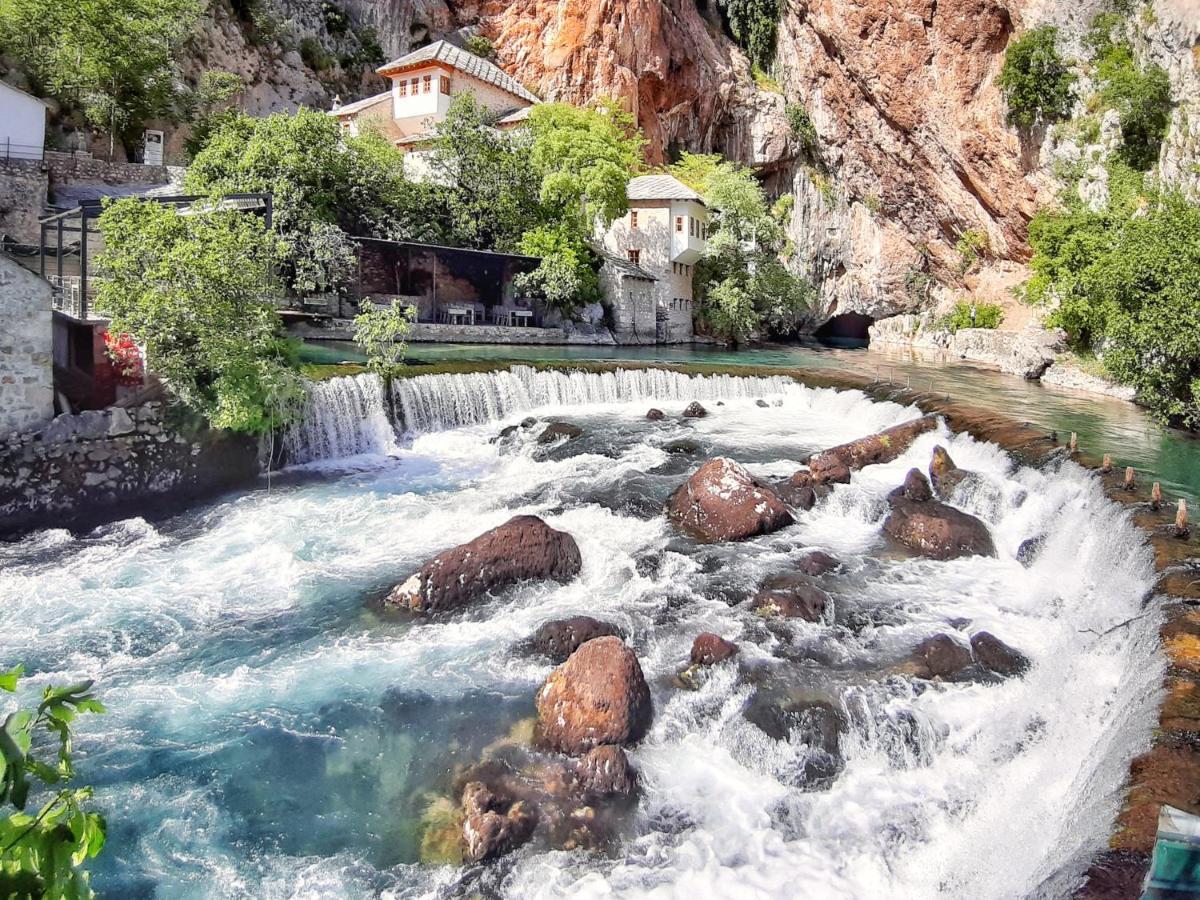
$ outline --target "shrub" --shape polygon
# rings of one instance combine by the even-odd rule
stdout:
[[[938,322],[939,327],[954,333],[963,328],[972,328],[995,329],[1000,325],[1003,319],[1003,309],[999,305],[991,304],[971,304],[964,302],[958,302],[952,311]]]
[[[346,34],[350,27],[350,19],[348,14],[336,4],[327,0],[323,0],[321,7],[322,16],[326,31],[332,36],[340,36]]]
[[[299,48],[300,55],[306,66],[315,72],[322,72],[332,68],[335,63],[335,57],[322,46],[316,38],[310,36],[302,39]]]
[[[752,64],[766,70],[774,59],[777,28],[781,13],[779,0],[718,0],[718,5],[724,16],[726,26],[733,38],[746,53]]]
[[[819,159],[819,140],[815,127],[807,110],[802,104],[788,104],[785,113],[791,134],[799,142],[802,153],[814,161]]]
[[[495,54],[495,48],[493,42],[483,35],[472,35],[465,43],[465,49],[470,53],[486,60],[491,60]]]
[[[1169,76],[1162,67],[1154,64],[1139,70],[1134,60],[1132,49],[1127,44],[1113,46],[1099,64],[1096,75],[1101,85],[1099,96],[1104,107],[1117,110],[1121,122],[1122,142],[1119,154],[1134,169],[1145,172],[1156,163],[1161,145],[1169,126],[1172,104]]]
[[[369,301],[364,300],[354,320],[354,340],[366,356],[368,369],[386,379],[392,379],[402,367],[407,347],[404,339],[410,334],[416,311],[395,299],[387,308],[379,308]]]
[[[965,273],[971,269],[979,260],[984,255],[990,251],[990,243],[986,232],[979,229],[970,229],[962,232],[955,245],[955,248],[960,257],[960,270]]]
[[[1074,101],[1073,87],[1076,80],[1057,50],[1057,29],[1052,26],[1042,26],[1026,33],[1012,42],[1007,49],[998,82],[1008,106],[1007,122],[1020,128],[1029,129],[1036,125],[1057,121],[1068,116]]]

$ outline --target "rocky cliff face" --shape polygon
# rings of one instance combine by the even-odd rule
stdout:
[[[650,141],[650,162],[662,162],[678,150],[715,151],[761,168],[771,191],[796,197],[789,229],[796,260],[821,286],[821,318],[855,310],[877,319],[929,305],[928,275],[957,292],[973,289],[957,275],[956,239],[968,229],[985,233],[1006,285],[1028,253],[1027,220],[1058,191],[1044,134],[1022,141],[1004,122],[1004,106],[995,82],[1009,39],[1020,29],[1052,22],[1074,47],[1104,0],[794,0],[783,5],[776,56],[777,90],[757,85],[746,57],[728,37],[710,0],[340,0],[356,27],[373,28],[386,57],[451,33],[483,33],[498,46],[498,63],[545,99],[585,102],[596,97],[619,97],[633,112]],[[1144,17],[1142,54],[1169,70],[1179,103],[1162,158],[1162,172],[1178,184],[1200,191],[1200,50],[1200,1],[1157,0]],[[328,102],[336,81],[328,72],[317,80],[293,50],[257,66],[260,85],[251,95],[250,110]],[[323,38],[318,0],[271,0],[297,34]],[[804,105],[819,136],[818,160],[803,155],[787,124],[788,104]],[[236,56],[256,57],[218,17],[213,39]],[[361,95],[384,86],[368,77],[361,82]],[[985,272],[979,283],[997,281]]]

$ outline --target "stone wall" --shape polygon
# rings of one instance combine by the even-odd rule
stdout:
[[[53,416],[53,382],[52,359],[53,351],[51,290],[47,282],[22,267],[9,257],[0,252],[0,435],[38,427]]]
[[[166,184],[172,180],[172,168],[165,166],[152,166],[122,161],[110,161],[86,155],[53,151],[46,151],[45,156],[45,166],[55,187],[84,183],[101,183],[111,185],[138,184]]]
[[[612,345],[616,343],[611,332],[604,326],[571,322],[559,327],[512,327],[497,325],[455,325],[440,323],[414,323],[412,332],[407,339],[411,343],[435,342],[454,343],[486,343],[520,345]],[[335,320],[328,325],[317,327],[302,322],[289,326],[289,332],[292,336],[308,340],[353,341],[353,328],[350,320]]]
[[[48,186],[48,174],[40,160],[0,160],[0,234],[26,244],[36,244],[40,235],[39,222],[47,198]]]
[[[55,417],[44,429],[0,439],[0,539],[40,527],[80,528],[142,513],[157,504],[218,493],[253,480],[259,470],[257,442],[249,437],[214,431],[187,415],[156,402],[128,409],[119,407]]]

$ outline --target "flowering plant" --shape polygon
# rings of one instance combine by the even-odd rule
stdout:
[[[131,335],[122,333],[115,335],[107,331],[104,336],[107,354],[115,373],[117,383],[124,386],[139,386],[143,383],[145,371],[141,352]]]

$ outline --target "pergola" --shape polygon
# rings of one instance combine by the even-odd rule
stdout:
[[[55,309],[82,321],[91,319],[89,301],[93,290],[89,283],[93,261],[103,248],[103,236],[93,223],[103,212],[106,199],[84,201],[80,206],[41,220],[39,273],[55,287]],[[151,196],[142,199],[178,208],[182,214],[231,209],[262,214],[267,228],[271,227],[273,211],[273,196],[265,193],[240,193],[214,199],[197,195]],[[48,255],[52,270],[48,272]]]

